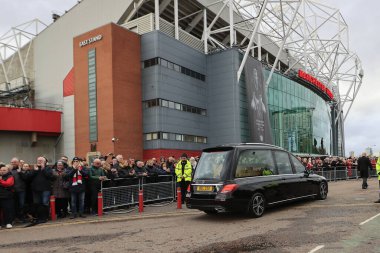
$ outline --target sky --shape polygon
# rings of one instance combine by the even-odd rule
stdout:
[[[350,151],[354,151],[356,156],[362,152],[368,147],[373,148],[375,152],[380,151],[380,134],[377,133],[377,128],[380,124],[380,118],[377,114],[377,107],[380,102],[380,96],[379,85],[377,76],[380,76],[380,57],[377,55],[380,42],[380,36],[378,26],[377,12],[380,8],[380,1],[376,0],[315,0],[339,9],[349,27],[350,50],[358,54],[362,62],[364,73],[364,77],[362,85],[358,95],[345,121],[345,132],[346,156]],[[78,0],[0,0],[0,37],[12,27],[37,18],[46,24],[50,24],[52,20],[51,17],[52,13],[62,14],[76,4]]]

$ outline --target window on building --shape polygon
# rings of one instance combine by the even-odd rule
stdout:
[[[89,100],[88,104],[89,110],[89,138],[90,142],[96,142],[98,138],[97,106],[97,92],[96,87],[97,89],[96,80],[96,53],[95,49],[90,49],[88,52],[88,94]]]

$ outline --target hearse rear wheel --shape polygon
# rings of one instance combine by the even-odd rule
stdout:
[[[249,203],[248,211],[248,215],[254,218],[258,218],[262,216],[264,214],[265,210],[265,205],[266,201],[264,195],[261,193],[258,192],[254,194],[253,195]]]

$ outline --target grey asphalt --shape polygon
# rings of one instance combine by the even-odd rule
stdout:
[[[380,216],[376,217],[361,226],[360,223],[380,213],[380,204],[373,203],[378,197],[378,180],[373,178],[369,180],[370,187],[366,190],[362,190],[360,180],[341,181],[329,183],[329,195],[326,201],[319,201],[307,200],[270,209],[264,216],[258,219],[251,219],[241,215],[226,214],[210,216],[198,211],[184,208],[180,210],[176,210],[176,203],[172,203],[162,206],[147,206],[142,214],[138,213],[137,209],[116,213],[110,213],[101,217],[94,216],[83,219],[55,221],[29,228],[16,227],[10,230],[2,229],[0,233],[2,241],[0,245],[0,252],[156,252],[310,252],[314,249],[321,248],[314,252],[380,252],[380,237],[377,232],[380,225]]]

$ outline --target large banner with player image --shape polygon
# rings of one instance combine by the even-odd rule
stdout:
[[[269,119],[269,111],[267,101],[266,90],[263,72],[263,68],[261,62],[249,57],[246,62],[245,67],[245,80],[247,93],[248,109],[248,113],[250,128],[250,142],[261,143],[265,143],[272,144],[272,136]]]

